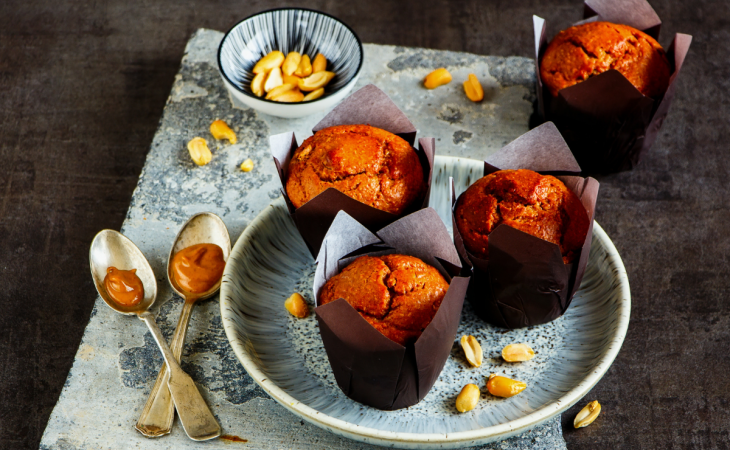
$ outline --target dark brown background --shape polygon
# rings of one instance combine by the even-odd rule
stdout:
[[[272,1],[204,1],[180,0],[134,1],[7,0],[0,2],[0,276],[0,449],[37,448],[48,417],[62,388],[96,296],[87,268],[87,248],[94,234],[102,228],[120,228],[189,35],[199,27],[226,30],[240,18],[267,8],[297,4]],[[723,1],[652,1],[664,23],[659,41],[665,46],[676,31],[695,36],[672,108],[651,154],[632,172],[602,178],[597,219],[614,241],[626,264],[632,289],[632,320],[626,340],[614,365],[585,400],[599,399],[604,411],[592,426],[575,432],[568,427],[581,404],[564,416],[568,449],[628,448],[635,449],[730,449],[730,313],[725,299],[730,293],[730,207],[728,147],[730,112],[730,9]],[[465,51],[481,54],[533,56],[531,14],[540,14],[556,31],[581,18],[581,0],[429,1],[364,0],[355,2],[311,1],[301,5],[332,13],[353,27],[365,42]]]

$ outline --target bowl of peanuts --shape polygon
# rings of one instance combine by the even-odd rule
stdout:
[[[225,86],[233,97],[249,107],[269,115],[286,118],[298,118],[332,107],[344,98],[357,82],[363,64],[363,49],[361,41],[352,29],[338,19],[321,12],[299,8],[279,8],[258,13],[240,21],[229,30],[223,38],[218,50],[218,64]]]

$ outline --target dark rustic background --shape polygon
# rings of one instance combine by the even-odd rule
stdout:
[[[37,449],[46,422],[61,390],[96,297],[86,262],[89,242],[99,229],[120,227],[188,38],[200,26],[224,31],[248,14],[278,6],[299,6],[298,2],[260,1],[124,0],[102,1],[41,0],[5,0],[0,3],[0,271],[2,283],[0,322],[0,449]],[[580,404],[563,416],[568,449],[628,448],[633,449],[730,449],[730,344],[730,310],[725,299],[730,293],[730,199],[728,150],[730,109],[730,7],[723,1],[652,1],[663,22],[660,42],[666,46],[676,31],[695,36],[670,114],[652,151],[635,171],[602,178],[597,218],[613,240],[626,263],[633,295],[632,321],[624,346],[612,368],[585,400],[599,399],[604,411],[591,427],[574,432],[569,425]],[[581,0],[427,1],[364,0],[360,1],[313,1],[300,4],[338,16],[354,28],[364,42],[465,51],[480,54],[533,56],[532,13],[546,18],[555,31],[581,18]]]

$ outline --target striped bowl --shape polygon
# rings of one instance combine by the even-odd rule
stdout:
[[[250,107],[270,115],[287,118],[301,117],[332,107],[344,98],[357,82],[363,62],[363,50],[361,41],[352,29],[334,17],[318,11],[298,8],[281,8],[258,13],[240,21],[229,30],[222,40],[218,50],[218,65],[225,85],[233,97]],[[273,50],[280,50],[286,55],[290,50],[309,55],[312,60],[320,52],[327,58],[329,70],[336,74],[332,81],[326,86],[324,95],[316,100],[298,103],[281,103],[258,97],[251,92],[250,85],[254,75],[251,71],[256,63],[264,56]]]

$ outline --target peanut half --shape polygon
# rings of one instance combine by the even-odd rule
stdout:
[[[302,55],[299,65],[293,74],[299,77],[306,77],[312,74],[312,67],[309,55]]]
[[[601,406],[598,401],[592,401],[585,406],[576,416],[574,420],[574,426],[576,429],[588,426],[597,418],[601,411]]]
[[[448,83],[451,82],[452,78],[451,74],[444,68],[438,68],[432,72],[427,75],[424,80],[424,86],[428,89],[435,89],[435,88]]]
[[[483,100],[484,96],[484,92],[482,87],[475,74],[469,74],[467,80],[463,82],[463,87],[466,95],[471,101],[475,102],[479,102]]]
[[[475,367],[480,367],[482,363],[483,355],[482,349],[480,345],[474,336],[469,335],[461,336],[460,342],[466,358],[471,365]]]
[[[301,55],[297,52],[290,52],[286,57],[282,65],[282,71],[284,75],[291,76],[299,66],[301,59]]]
[[[316,73],[318,72],[325,71],[326,69],[327,61],[325,57],[325,56],[320,53],[318,53],[312,63],[312,73]]]
[[[293,90],[288,90],[279,94],[275,96],[272,96],[271,100],[278,102],[287,103],[294,103],[303,101],[304,95],[297,89],[291,89]]]
[[[501,376],[492,373],[487,383],[487,388],[490,393],[495,396],[507,398],[518,394],[524,390],[527,386],[526,383]]]
[[[285,300],[285,307],[289,313],[298,318],[306,318],[309,314],[309,309],[307,304],[301,294],[295,293]]]
[[[253,169],[254,165],[253,161],[250,158],[245,160],[245,161],[241,163],[240,168],[243,172],[249,172]]]
[[[237,138],[233,130],[229,127],[227,123],[222,120],[215,120],[210,126],[210,131],[213,136],[216,140],[228,139],[231,145],[237,143]]]
[[[207,145],[207,142],[202,137],[196,137],[187,143],[187,148],[193,161],[193,162],[199,166],[203,166],[210,162],[212,158],[212,155]]]
[[[272,99],[287,91],[293,90],[297,88],[297,85],[293,84],[286,83],[279,86],[269,91],[265,98],[268,99]]]
[[[473,410],[477,404],[481,394],[479,388],[474,384],[468,384],[463,387],[456,400],[456,409],[460,412],[465,412]]]
[[[328,84],[334,77],[336,73],[325,71],[314,73],[308,77],[302,79],[299,83],[299,89],[303,91],[313,91],[322,88]]]
[[[535,353],[528,344],[524,343],[519,343],[517,344],[510,344],[506,346],[502,349],[502,357],[505,361],[510,362],[522,362],[530,360],[535,357]]]
[[[281,66],[285,59],[284,54],[280,51],[276,50],[269,53],[257,62],[252,70],[253,74],[257,74],[269,71],[276,67],[277,68]]]
[[[280,67],[275,67],[269,72],[264,85],[264,89],[267,93],[271,91],[275,88],[281,86],[283,83],[282,73]]]
[[[267,76],[267,72],[259,72],[252,80],[251,85],[251,89],[254,94],[258,97],[263,96],[265,92],[264,87],[265,81]]]
[[[304,95],[303,101],[309,101],[314,100],[323,96],[324,92],[324,88],[320,88],[308,93],[305,97]]]

